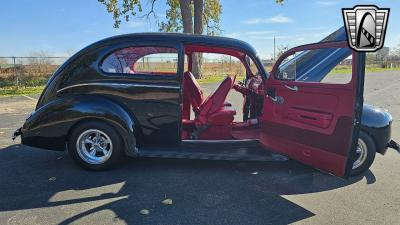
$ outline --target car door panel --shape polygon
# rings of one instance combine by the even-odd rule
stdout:
[[[291,120],[310,126],[322,128],[328,128],[331,123],[333,116],[331,113],[319,112],[311,110],[304,108],[296,108],[292,107],[287,110],[286,117]]]
[[[271,73],[269,79],[265,81],[264,87],[268,90],[264,103],[264,110],[261,122],[261,129],[260,142],[269,149],[281,153],[306,164],[338,176],[345,176],[348,168],[348,160],[355,148],[352,144],[354,136],[354,127],[356,103],[357,75],[353,68],[352,79],[349,83],[341,84],[299,81],[279,79],[276,75],[279,64],[284,60],[280,58]],[[282,58],[286,57],[293,52],[311,49],[345,48],[348,44],[342,43],[319,43],[293,49],[283,55]],[[355,53],[353,53],[353,64],[355,61]],[[330,57],[334,54],[323,54]],[[269,96],[273,90],[273,97]]]
[[[337,89],[328,87],[323,88],[314,83],[294,82],[286,82],[278,81],[267,86],[275,88],[277,95],[281,97],[284,102],[281,104],[275,104],[267,98],[264,104],[266,105],[264,114],[269,115],[268,119],[273,117],[273,121],[277,123],[288,123],[292,126],[308,130],[319,132],[326,134],[333,134],[338,117],[336,115],[342,114],[348,117],[352,116],[351,108],[353,107],[354,101],[350,101],[353,97],[354,93],[351,89],[345,88],[341,89],[339,93]],[[314,117],[318,116],[322,123],[322,119],[327,119],[324,121],[324,125],[317,126],[318,121],[310,121],[305,118],[301,118],[304,122],[294,119],[300,115],[309,116],[313,115]],[[289,90],[284,86],[290,85],[298,87],[298,91],[294,93],[293,91]],[[342,86],[353,85],[351,84],[347,84]],[[326,125],[328,121],[329,125],[327,127]],[[270,113],[274,113],[271,116]]]

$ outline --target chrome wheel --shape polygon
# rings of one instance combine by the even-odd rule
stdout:
[[[365,162],[367,158],[368,150],[366,143],[360,138],[358,139],[358,143],[356,151],[356,160],[354,161],[352,169],[354,170],[355,169],[359,167]]]
[[[111,157],[113,149],[113,145],[111,139],[108,135],[101,131],[96,129],[90,129],[83,132],[78,138],[76,142],[76,147],[78,154],[82,160],[90,164],[101,164],[107,161]]]

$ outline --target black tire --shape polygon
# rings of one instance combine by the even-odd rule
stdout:
[[[110,168],[116,164],[120,160],[123,155],[123,144],[121,139],[117,131],[110,125],[104,122],[100,121],[87,121],[81,123],[74,127],[70,134],[67,145],[69,154],[74,160],[78,165],[85,169],[94,170],[105,170]],[[81,136],[86,134],[89,136],[90,132],[94,132],[93,135],[97,133],[101,133],[101,138],[98,139],[105,141],[103,143],[106,149],[111,149],[111,153],[107,154],[107,157],[104,157],[104,161],[100,160],[99,161],[93,160],[93,162],[87,162],[91,160],[87,158],[91,154],[87,151],[89,155],[86,156],[85,150],[79,150],[77,145],[78,139],[82,140]],[[96,149],[95,157],[97,157],[97,154],[103,154],[103,152]],[[94,144],[88,144],[91,150],[93,145]],[[85,147],[80,149],[87,149],[85,143]],[[108,140],[107,142],[104,140]]]
[[[362,162],[356,168],[352,168],[351,175],[352,176],[356,176],[361,174],[367,171],[370,167],[374,161],[376,153],[376,146],[372,138],[366,133],[362,131],[360,131],[359,135],[358,146],[363,148],[362,145],[364,145],[364,149],[366,146],[366,155],[365,160],[361,160]],[[357,155],[354,160],[353,165],[354,167],[354,162],[359,159],[360,159],[361,154],[357,154]]]

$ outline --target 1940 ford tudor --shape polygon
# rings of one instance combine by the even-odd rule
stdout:
[[[263,160],[270,152],[275,152],[332,174],[343,177],[359,174],[368,169],[373,162],[376,152],[385,154],[387,147],[400,148],[390,137],[392,118],[387,111],[363,104],[363,91],[365,67],[365,53],[352,51],[348,46],[345,31],[342,27],[318,43],[296,47],[284,53],[275,63],[270,73],[266,72],[255,50],[245,42],[229,38],[167,33],[146,33],[122,35],[105,39],[91,45],[78,52],[59,68],[48,82],[37,104],[36,109],[27,119],[23,127],[15,131],[14,137],[21,135],[22,144],[37,147],[55,150],[68,150],[72,158],[82,167],[95,170],[105,169],[113,165],[123,156],[189,158],[206,159]],[[236,83],[236,74],[231,74],[222,80],[214,92],[205,97],[193,73],[194,53],[214,53],[223,54],[233,58],[245,68],[245,80]],[[226,100],[228,92],[238,91],[243,97],[243,121],[234,122],[235,108]],[[332,69],[345,62],[352,68],[346,80],[326,79]],[[168,55],[170,60],[160,62],[152,61],[150,56]],[[153,65],[145,68],[145,64]]]

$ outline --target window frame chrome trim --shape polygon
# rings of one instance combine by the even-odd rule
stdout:
[[[125,87],[138,87],[155,88],[174,89],[180,89],[180,86],[165,85],[161,85],[143,84],[131,84],[113,83],[105,83],[95,82],[91,83],[84,83],[76,84],[64,87],[56,91],[59,93],[65,90],[77,87],[88,86],[107,86],[116,87],[120,86]]]

